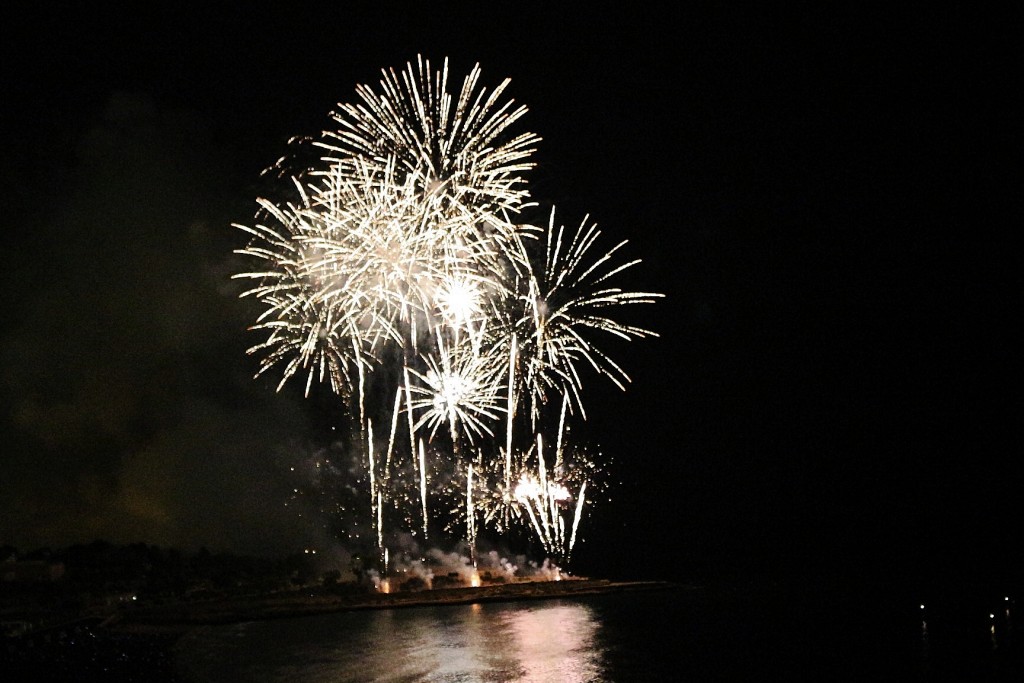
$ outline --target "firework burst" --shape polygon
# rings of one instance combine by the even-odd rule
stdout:
[[[363,509],[382,557],[387,557],[385,525],[414,526],[417,506],[424,537],[431,526],[430,500],[449,516],[439,529],[463,528],[472,549],[482,524],[505,534],[516,524],[535,534],[548,554],[563,563],[569,560],[584,509],[599,489],[595,461],[568,445],[567,413],[585,418],[581,396],[587,368],[623,389],[630,377],[601,349],[594,336],[609,335],[632,341],[655,333],[619,321],[614,314],[626,306],[654,302],[660,294],[623,290],[615,278],[640,260],[617,261],[625,240],[604,252],[598,246],[600,233],[586,217],[575,230],[557,224],[553,208],[543,229],[524,217],[531,207],[526,177],[538,136],[511,131],[527,111],[504,97],[508,80],[491,90],[481,87],[479,66],[472,70],[456,93],[450,92],[447,60],[437,72],[422,57],[401,71],[384,70],[378,89],[358,85],[356,104],[339,104],[331,119],[336,126],[314,143],[322,152],[317,162],[289,179],[289,201],[259,200],[256,224],[235,226],[248,233],[249,245],[237,251],[257,265],[234,276],[254,283],[241,295],[257,299],[264,308],[252,328],[266,336],[249,351],[259,357],[258,375],[279,368],[282,385],[295,375],[304,377],[307,394],[313,382],[325,382],[347,403],[370,489]],[[542,426],[552,406],[560,408],[554,457],[544,453]]]
[[[555,222],[555,211],[552,207],[544,238],[543,265],[520,284],[518,298],[523,311],[515,326],[522,341],[521,360],[524,366],[522,377],[531,405],[531,418],[536,419],[542,405],[552,396],[570,395],[582,413],[580,364],[585,363],[623,389],[630,379],[623,369],[589,339],[591,332],[610,334],[626,340],[658,335],[646,329],[621,323],[606,313],[625,305],[652,303],[663,294],[625,291],[614,285],[614,277],[641,262],[637,259],[617,265],[613,257],[628,241],[621,241],[609,251],[591,258],[601,232],[585,218],[574,232]]]
[[[448,63],[446,59],[440,71],[432,70],[429,61],[421,58],[401,71],[383,69],[379,92],[363,84],[356,88],[359,104],[341,104],[332,117],[339,129],[325,133],[319,145],[327,151],[330,163],[347,170],[353,160],[370,159],[386,165],[392,162],[416,180],[424,193],[438,205],[459,212],[460,207],[475,206],[481,215],[500,215],[503,211],[518,212],[529,195],[523,174],[534,166],[529,160],[539,139],[534,133],[510,134],[511,127],[527,112],[526,106],[515,107],[512,100],[501,101],[509,79],[490,92],[479,86],[480,68],[475,66],[454,98],[448,87]]]

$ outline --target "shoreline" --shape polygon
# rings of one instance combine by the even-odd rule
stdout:
[[[555,581],[525,581],[501,584],[487,584],[477,587],[451,587],[387,593],[374,592],[342,593],[323,592],[319,594],[296,591],[286,595],[225,599],[208,602],[145,606],[119,615],[107,625],[110,629],[129,633],[182,633],[199,626],[307,616],[334,612],[436,606],[462,605],[477,603],[565,598],[637,591],[664,590],[681,590],[700,591],[699,587],[662,581],[617,581],[583,578],[565,578]]]

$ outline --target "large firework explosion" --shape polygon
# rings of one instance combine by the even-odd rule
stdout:
[[[438,72],[421,58],[401,71],[384,70],[378,89],[357,87],[358,103],[341,105],[331,116],[335,128],[313,142],[320,156],[310,167],[287,173],[286,199],[261,199],[253,226],[236,225],[250,235],[248,246],[238,251],[258,265],[235,276],[255,282],[242,296],[258,298],[264,309],[252,328],[266,336],[249,351],[260,358],[260,373],[280,371],[279,389],[293,376],[304,382],[307,396],[313,383],[326,383],[346,404],[359,472],[350,471],[363,493],[375,550],[387,570],[388,540],[396,532],[460,537],[474,557],[478,530],[531,533],[553,562],[568,564],[584,509],[599,486],[599,464],[582,448],[569,444],[570,420],[585,419],[582,376],[589,369],[622,387],[630,378],[596,344],[595,337],[643,338],[655,333],[618,322],[612,316],[622,306],[653,302],[660,294],[624,291],[614,284],[615,277],[639,261],[616,262],[623,240],[609,250],[597,246],[601,232],[586,217],[575,230],[559,224],[553,206],[536,226],[528,218],[535,210],[525,177],[539,137],[510,131],[527,110],[503,98],[508,81],[489,91],[479,84],[479,66],[473,69],[456,95],[449,92],[447,60]]]

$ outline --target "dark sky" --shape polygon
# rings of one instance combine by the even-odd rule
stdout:
[[[1023,568],[1020,460],[1020,253],[1010,246],[1020,224],[1020,72],[1011,66],[1020,17],[977,16],[965,9],[871,10],[792,3],[789,9],[532,10],[517,4],[465,13],[434,3],[354,9],[337,2],[267,10],[166,7],[137,10],[69,9],[46,3],[3,10],[2,51],[3,322],[0,328],[0,541],[25,549],[97,539],[266,552],[318,542],[316,524],[280,513],[289,456],[314,448],[329,427],[315,404],[252,379],[251,305],[237,299],[235,249],[244,242],[230,224],[249,222],[266,185],[259,172],[284,153],[289,136],[319,134],[335,104],[355,100],[355,87],[422,54],[460,78],[477,62],[488,87],[510,77],[509,96],[530,108],[521,128],[541,135],[531,189],[572,225],[589,213],[610,240],[629,239],[628,255],[644,259],[629,282],[667,297],[630,318],[661,333],[660,339],[610,347],[634,381],[624,394],[605,381],[588,381],[589,433],[611,460],[612,500],[596,506],[577,559],[583,571],[653,576],[822,567],[915,576],[1012,577]]]

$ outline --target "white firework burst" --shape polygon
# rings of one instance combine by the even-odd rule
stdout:
[[[420,413],[414,428],[417,432],[421,428],[429,430],[431,439],[441,426],[448,426],[451,437],[455,441],[461,432],[471,441],[484,435],[493,436],[492,424],[496,423],[504,409],[500,392],[502,384],[501,359],[493,352],[477,353],[469,344],[453,345],[443,339],[438,332],[436,355],[432,352],[422,357],[427,367],[423,372],[411,369],[410,373],[420,380],[421,384],[411,384],[410,389],[414,396],[411,408]]]
[[[515,324],[522,346],[520,357],[524,366],[522,379],[531,403],[531,414],[535,420],[541,407],[552,396],[570,395],[582,413],[580,363],[588,365],[622,389],[631,380],[624,370],[591,340],[592,332],[606,333],[628,340],[658,335],[650,330],[622,323],[608,315],[608,311],[626,305],[652,303],[664,295],[655,293],[627,291],[614,285],[613,278],[639,263],[639,259],[617,264],[613,257],[628,243],[625,239],[603,254],[595,247],[601,232],[585,217],[576,230],[568,230],[562,225],[556,225],[553,208],[544,235],[543,263],[519,284],[520,317]]]
[[[428,534],[428,472],[439,472],[446,441],[451,448],[451,467],[465,472],[461,494],[470,539],[476,539],[476,511],[503,532],[513,519],[532,527],[548,551],[568,560],[589,485],[586,466],[562,471],[562,439],[567,407],[582,409],[583,370],[589,368],[623,388],[630,378],[592,339],[605,334],[628,340],[657,335],[646,329],[620,322],[613,315],[625,305],[652,303],[663,295],[621,289],[614,278],[640,261],[617,262],[624,240],[605,252],[597,247],[600,232],[585,218],[575,231],[556,224],[553,208],[545,230],[520,216],[532,207],[525,176],[539,137],[511,131],[527,110],[504,97],[508,81],[489,91],[480,85],[480,66],[474,67],[456,92],[449,92],[448,62],[436,71],[421,57],[400,71],[385,70],[378,89],[358,85],[356,104],[340,104],[331,117],[336,127],[315,141],[320,158],[289,181],[288,201],[260,199],[255,226],[235,225],[248,234],[249,244],[238,251],[257,265],[234,276],[253,283],[242,295],[258,300],[264,308],[252,328],[267,336],[248,351],[259,357],[259,375],[280,368],[280,388],[294,375],[304,376],[307,395],[313,382],[325,382],[349,403],[370,470],[371,523],[380,546],[390,486],[411,471],[418,478],[423,534]],[[541,411],[557,398],[562,408],[556,462],[548,477],[538,425]],[[375,452],[373,422],[364,406],[367,392],[385,397],[372,415],[390,414],[387,447],[381,460]],[[514,422],[529,414],[529,449],[513,448]],[[397,439],[406,440],[407,460],[399,464]],[[459,451],[466,440],[474,447],[471,461]],[[399,431],[399,411],[406,413],[407,437]],[[424,443],[444,434],[428,456]],[[504,420],[504,448],[495,432]],[[415,494],[401,497],[412,505]]]

